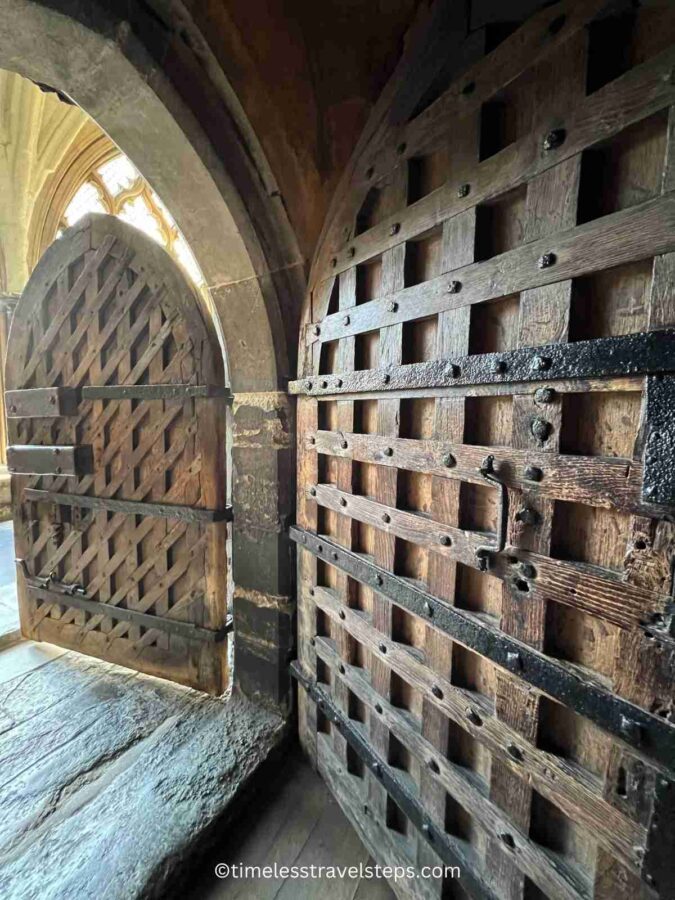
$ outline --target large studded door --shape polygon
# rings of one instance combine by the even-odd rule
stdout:
[[[675,783],[673,556],[675,541],[675,5],[565,2],[548,7],[475,63],[445,90],[418,80],[445,64],[425,57],[444,45],[432,31],[409,69],[402,63],[339,187],[313,269],[301,338],[299,379],[290,386],[298,401],[298,629],[299,724],[302,743],[378,862],[399,868],[393,887],[400,897],[599,898],[674,897]],[[455,65],[476,49],[479,33],[473,30]]]
[[[67,231],[44,254],[19,301],[9,335],[6,379],[10,442],[8,463],[11,473],[21,626],[24,636],[73,649],[217,694],[227,685],[226,535],[223,365],[217,339],[197,295],[170,256],[137,230],[109,216],[91,216]]]

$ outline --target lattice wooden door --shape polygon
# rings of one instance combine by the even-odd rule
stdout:
[[[22,633],[27,637],[60,645],[217,694],[227,683],[226,535],[223,365],[217,339],[195,292],[171,258],[147,237],[111,216],[90,216],[64,234],[43,256],[18,303],[10,333],[6,378],[10,441],[9,450]]]
[[[402,897],[593,898],[674,897],[675,783],[673,572],[675,489],[675,48],[674,3],[563,2],[549,7],[476,63],[440,96],[435,86],[415,82],[435,66],[403,67],[390,87],[338,190],[313,269],[301,342],[300,378],[290,388],[298,397],[298,543],[299,717],[302,742],[377,860],[404,871],[393,887]],[[429,864],[459,866],[461,875],[418,876]],[[436,96],[422,111],[408,101]]]

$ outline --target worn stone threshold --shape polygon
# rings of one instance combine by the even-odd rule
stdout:
[[[258,768],[285,737],[285,721],[237,694],[219,699],[71,652],[44,656],[47,662],[0,683],[0,896],[7,900],[109,898],[113,900],[160,896],[180,875],[183,865],[215,824],[223,820],[251,786]]]

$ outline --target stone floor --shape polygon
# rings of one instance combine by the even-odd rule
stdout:
[[[162,896],[185,868],[185,862],[211,826],[240,798],[269,753],[281,743],[286,729],[281,719],[240,698],[214,699],[194,691],[47,645],[23,642],[0,652],[0,896],[5,900],[123,900]]]
[[[171,896],[185,900],[336,900],[394,900],[394,894],[384,879],[366,879],[345,877],[305,879],[245,877],[219,878],[213,873],[217,864],[256,866],[319,866],[348,867],[371,862],[367,851],[323,782],[297,751],[287,756],[266,788],[264,796],[251,803],[248,815],[242,818],[235,829],[225,829],[219,833],[212,850],[190,869],[182,887]]]
[[[19,621],[16,590],[16,570],[14,560],[13,525],[11,521],[0,522],[0,648],[15,642],[20,639],[19,628]]]

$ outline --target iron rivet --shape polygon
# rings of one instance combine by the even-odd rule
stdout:
[[[355,255],[356,251],[354,247],[350,247],[347,252],[347,254],[349,258],[353,258]]]
[[[393,449],[390,447],[386,447],[383,451],[384,455],[389,457],[393,456]]]
[[[309,590],[309,595],[311,596],[315,596],[315,589],[314,587],[310,587]]]
[[[337,265],[337,258],[333,257],[331,261],[331,265],[334,269]]]
[[[552,427],[551,423],[539,417],[536,417],[531,421],[530,428],[532,435],[540,441],[545,442],[552,432]]]
[[[433,773],[438,774],[440,771],[440,769],[437,762],[433,759],[429,759],[428,763],[428,767]]]
[[[546,387],[544,388],[540,388],[535,391],[534,398],[535,402],[541,404],[548,404],[552,403],[555,397],[555,393],[554,388]]]
[[[309,442],[311,445],[315,445],[316,443],[316,437],[314,436],[310,436],[309,441]]]
[[[433,840],[433,835],[429,823],[425,822],[424,824],[423,822],[422,830],[424,834],[430,841]]]
[[[347,501],[344,497],[340,497],[339,502],[340,506],[345,507],[347,506]]]
[[[338,670],[340,674],[344,675],[346,671],[345,666],[342,664],[340,664]]]
[[[443,692],[440,687],[439,688],[436,684],[432,685],[431,691],[434,696],[439,699],[443,699]]]
[[[344,439],[341,443],[341,448],[344,449],[348,449],[348,442],[345,440]]]
[[[372,767],[373,772],[379,777],[381,772],[381,767],[379,763],[377,762],[373,762]]]
[[[461,290],[462,284],[459,280],[451,280],[448,284],[448,292],[452,294],[458,293]]]
[[[363,810],[366,816],[370,814],[370,810],[368,804],[364,804],[363,806]]]
[[[312,497],[316,496],[317,492],[315,487],[311,487],[309,492]]]
[[[566,138],[566,130],[561,128],[551,130],[544,138],[543,143],[543,149],[546,151],[556,149],[562,145]]]
[[[311,646],[315,646],[316,642],[315,638],[313,636],[310,640],[310,644]]]
[[[317,336],[320,335],[320,326],[315,324],[312,328],[312,333]]]
[[[336,379],[336,385],[338,388],[343,386],[343,382],[341,378],[337,378],[339,379]]]
[[[344,317],[343,321],[343,325],[347,326],[350,324],[351,320],[349,315],[348,315]]]
[[[492,368],[492,372],[496,374],[505,372],[507,369],[507,363],[503,360],[494,360],[491,367]]]
[[[56,398],[55,396],[51,396],[49,400],[49,401],[51,405],[55,405],[56,403]],[[13,408],[15,408],[14,406]]]
[[[382,586],[383,582],[383,580],[381,576],[380,575],[376,575],[374,579],[375,584],[379,586]]]
[[[374,168],[375,167],[371,166],[366,170],[366,177],[367,179],[371,179],[374,173]]]
[[[387,650],[387,648],[385,644],[384,643],[380,643],[379,646],[379,650],[382,654],[386,654]]]
[[[321,389],[325,389],[328,387],[328,383],[326,380],[322,380],[320,383],[320,385]]]
[[[448,376],[454,378],[458,378],[461,374],[461,370],[459,366],[451,362],[446,368]]]
[[[382,714],[383,710],[383,709],[380,703],[376,703],[375,706],[375,710],[378,714]]]
[[[398,309],[398,303],[394,301],[389,301],[386,307],[387,311],[392,312],[396,312]]]
[[[458,187],[457,194],[458,198],[464,198],[468,196],[470,192],[470,186],[467,182]]]
[[[389,235],[393,236],[399,233],[400,229],[400,223],[393,223],[390,228]]]
[[[512,835],[509,833],[504,832],[499,835],[500,838],[505,845],[510,849],[515,849],[515,842]]]
[[[471,723],[477,726],[482,726],[482,720],[476,711],[472,708],[468,707],[465,712],[468,719]]]
[[[537,482],[541,480],[543,476],[543,472],[540,468],[533,465],[527,465],[524,471],[524,478],[528,480]]]
[[[551,358],[542,356],[536,355],[533,359],[531,363],[531,369],[537,371],[543,371],[548,370],[551,366],[552,362]]]
[[[538,524],[540,518],[537,511],[529,507],[524,507],[519,509],[515,516],[516,521],[522,522],[523,524],[532,526]]]
[[[548,268],[552,266],[556,263],[557,259],[556,255],[552,252],[548,252],[539,257],[537,264],[539,269],[544,269]]]
[[[424,606],[424,612],[427,617],[433,617],[433,613],[434,611],[432,605],[427,601],[425,601]]]
[[[55,471],[56,474],[61,474],[62,470],[63,469],[59,466],[57,466],[54,471]]]
[[[439,539],[440,544],[444,546],[451,546],[452,544],[452,539],[447,535],[441,535]]]
[[[383,514],[382,515],[382,521],[385,523],[389,523],[391,520],[390,514],[385,513]]]
[[[517,652],[509,651],[506,655],[506,666],[509,670],[514,671],[519,671],[522,667],[522,660],[520,654]]]
[[[306,384],[306,389],[310,391],[312,390],[313,385],[312,381],[307,381]]]
[[[507,751],[512,758],[517,761],[523,761],[523,754],[520,748],[512,743],[507,746]]]
[[[389,373],[385,373],[382,378],[383,382],[383,383],[388,384],[390,381],[391,377]]]
[[[339,617],[342,621],[343,620],[346,618],[346,612],[345,614],[344,610],[339,610]]]
[[[397,150],[397,154],[401,155],[406,152],[407,145],[404,141],[398,145]]]
[[[642,729],[639,723],[634,720],[622,715],[620,721],[620,731],[622,736],[631,742],[639,744],[641,743],[642,733]]]
[[[454,467],[456,464],[456,459],[452,453],[448,453],[444,455],[442,461],[444,466],[450,468]]]

